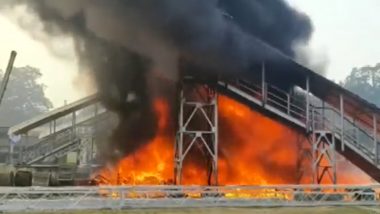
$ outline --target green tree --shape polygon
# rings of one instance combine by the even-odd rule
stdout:
[[[16,68],[12,71],[11,75],[6,92],[4,98],[0,107],[0,126],[6,127],[15,125],[21,122],[31,118],[37,115],[45,112],[52,108],[52,104],[50,100],[46,98],[44,92],[45,86],[37,81],[42,75],[38,69],[29,66],[25,66],[27,67]],[[0,80],[4,79],[3,78],[4,72],[0,71]]]
[[[354,68],[350,74],[343,83],[344,87],[378,106],[380,106],[380,63],[376,64],[378,65],[372,66],[367,66],[359,68]]]

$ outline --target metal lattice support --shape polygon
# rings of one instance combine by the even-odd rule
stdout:
[[[336,167],[336,163],[335,142],[335,138],[332,132],[328,131],[313,131],[312,136],[312,159],[313,179],[313,183],[320,184],[326,178],[333,184],[337,184]]]
[[[311,172],[310,164],[312,160],[312,145],[310,140],[305,139],[303,135],[299,134],[298,133],[297,142],[296,140],[297,146],[297,150],[298,152],[296,164],[297,174],[297,179],[295,183],[300,184],[305,182],[303,181],[310,182],[310,178]]]
[[[179,122],[175,147],[175,181],[178,185],[182,183],[182,176],[184,161],[192,149],[196,149],[206,160],[209,168],[208,185],[218,185],[218,112],[217,95],[216,91],[205,84],[194,83],[191,78],[184,78],[180,91],[180,99]]]

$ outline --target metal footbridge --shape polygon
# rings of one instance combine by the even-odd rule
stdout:
[[[359,123],[352,117],[344,112],[343,101],[341,101],[342,108],[338,109],[322,100],[310,94],[306,99],[307,93],[305,90],[298,92],[304,95],[287,93],[273,85],[266,83],[259,85],[250,83],[246,81],[238,80],[230,83],[222,82],[218,82],[219,90],[223,93],[227,94],[249,105],[255,109],[277,119],[286,124],[298,129],[306,135],[309,139],[313,164],[314,183],[320,183],[324,176],[329,176],[331,183],[336,183],[337,172],[336,171],[336,157],[335,152],[338,152],[369,175],[376,181],[380,181],[380,177],[378,140],[377,121],[375,115],[372,127],[371,126]],[[327,160],[328,165],[321,166],[322,159]]]
[[[320,98],[313,94],[310,77],[305,78],[304,86],[294,87],[288,93],[266,80],[266,70],[264,63],[259,73],[248,80],[234,79],[226,81],[219,80],[216,85],[217,92],[227,95],[244,103],[258,111],[298,130],[310,139],[310,149],[312,160],[313,181],[319,184],[326,175],[331,182],[336,184],[336,156],[334,152],[338,152],[365,172],[375,180],[380,182],[379,148],[376,107],[370,105],[352,94],[341,93],[336,101],[329,97]],[[69,152],[84,150],[85,162],[89,163],[93,157],[93,151],[89,152],[89,148],[94,146],[87,143],[94,139],[95,128],[101,129],[109,118],[106,111],[99,103],[98,98],[94,95],[25,122],[10,129],[9,134],[22,136],[19,146],[16,142],[14,150],[20,155],[11,163],[18,165],[27,166],[37,165],[65,155]],[[361,111],[351,115],[352,103],[353,98],[362,102]],[[324,165],[320,164],[324,158]]]
[[[85,163],[89,163],[92,158],[93,141],[95,131],[105,125],[104,120],[110,116],[108,112],[98,103],[97,96],[94,95],[44,114],[9,129],[9,135],[18,140],[12,143],[11,153],[14,153],[10,162],[15,165],[20,167],[45,166],[57,165],[56,160],[66,155],[70,152],[77,152]]]

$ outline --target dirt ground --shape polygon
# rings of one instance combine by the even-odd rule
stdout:
[[[42,213],[63,214],[127,214],[301,214],[305,213],[310,214],[360,214],[370,213],[372,214],[380,213],[380,206],[378,207],[334,207],[312,208],[222,208],[188,209],[143,209],[135,210],[113,211],[88,211],[66,212],[44,212]],[[37,214],[42,212],[35,212]]]

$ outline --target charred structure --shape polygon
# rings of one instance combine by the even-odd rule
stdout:
[[[177,82],[179,58],[184,58],[191,64],[202,68],[204,72],[213,72],[226,74],[233,76],[244,71],[249,72],[255,63],[265,60],[276,60],[274,56],[266,50],[262,41],[267,42],[290,56],[294,56],[293,45],[302,42],[307,43],[313,29],[308,17],[293,9],[282,0],[259,1],[201,0],[162,0],[158,1],[150,0],[109,1],[101,0],[71,0],[67,1],[53,0],[26,0],[3,2],[5,6],[24,3],[30,10],[38,15],[45,25],[45,30],[53,35],[64,34],[75,37],[77,52],[82,66],[89,67],[93,72],[103,102],[107,108],[118,113],[121,121],[111,141],[108,160],[112,157],[121,157],[127,155],[152,138],[157,129],[157,119],[153,113],[153,99],[160,95],[161,88],[165,84],[155,78],[153,72]],[[170,103],[174,99],[166,96]]]
[[[357,155],[351,147],[344,151],[344,111],[350,116],[348,122],[358,109],[360,99],[319,75],[296,63],[294,46],[308,42],[312,32],[312,26],[308,17],[292,8],[284,0],[127,0],[123,1],[89,0],[19,0],[2,3],[2,7],[24,5],[39,17],[44,24],[45,30],[53,35],[68,35],[74,38],[81,66],[88,68],[96,81],[101,102],[107,109],[118,114],[119,122],[101,156],[103,161],[114,164],[117,170],[117,178],[113,179],[112,173],[102,172],[105,177],[109,177],[111,184],[151,184],[180,182],[186,184],[265,184],[269,179],[271,183],[300,183],[298,171],[300,159],[295,142],[311,138],[313,173],[319,176],[315,181],[323,183],[324,170],[334,169],[335,160],[330,159],[321,174],[320,152],[329,157],[325,150],[320,148],[320,134],[329,139],[339,132],[341,138],[327,143],[330,151],[342,144],[341,154],[349,157]],[[324,124],[326,113],[314,107],[319,106],[319,101],[339,110],[341,130],[326,130]],[[181,112],[181,105],[186,104],[179,92],[184,89],[183,84],[186,77],[190,77],[198,83],[190,90],[202,92],[186,94],[192,99],[198,98],[195,107]],[[373,142],[377,149],[376,130],[377,120],[372,118],[373,114],[379,112],[377,108],[366,103],[367,113],[359,116],[358,120],[374,130]],[[176,125],[182,116],[190,116],[197,110],[192,130],[186,130],[186,122]],[[243,176],[250,166],[246,163],[260,163],[254,170],[258,175]],[[356,164],[372,171],[373,163],[363,163],[361,157],[355,157]],[[126,178],[118,176],[139,167],[143,170]],[[246,105],[256,110],[284,123],[278,123],[250,110]],[[250,126],[258,128],[254,139],[249,138],[242,132],[255,132]],[[176,128],[178,135],[174,158],[172,153]],[[161,157],[159,162],[150,162],[142,154],[152,158]],[[323,122],[323,126],[316,126],[315,113]],[[187,147],[180,149],[182,140],[187,142]],[[279,138],[287,138],[287,143],[279,143]],[[181,175],[182,167],[191,169]],[[174,178],[172,169],[176,169],[174,182],[167,178]],[[235,122],[235,117],[244,121],[240,124]],[[279,152],[285,147],[290,148],[288,152]],[[252,141],[261,142],[252,148]],[[219,115],[220,133],[217,132],[218,119]],[[331,180],[336,183],[335,171]],[[191,158],[184,160],[188,151]],[[303,134],[300,138],[293,130]],[[154,173],[145,173],[152,169],[156,169]],[[260,129],[261,124],[265,124],[265,129]],[[377,150],[373,150],[377,161]],[[223,94],[217,98],[217,92]],[[272,176],[272,170],[278,176]],[[276,154],[275,158],[268,154]]]

